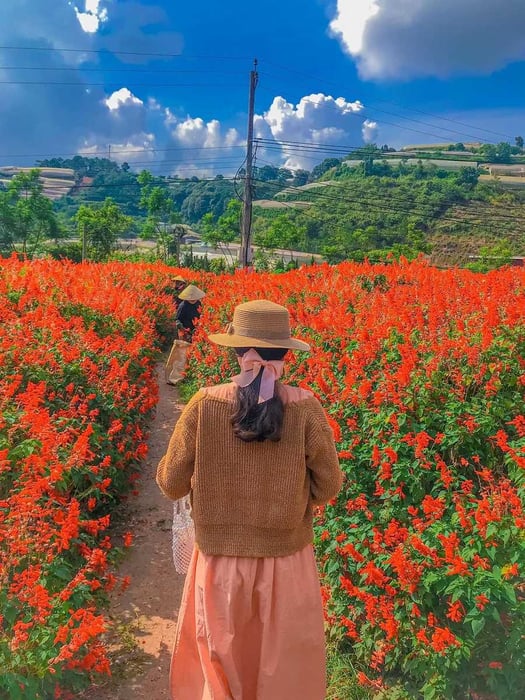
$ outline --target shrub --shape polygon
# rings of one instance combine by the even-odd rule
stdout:
[[[276,276],[239,274],[209,284],[208,307],[190,362],[192,383],[213,383],[234,370],[230,355],[210,350],[203,340],[204,329],[215,330],[230,320],[234,305],[244,299],[266,297],[290,307],[298,335],[309,339],[314,349],[310,357],[296,356],[288,378],[315,391],[329,411],[347,481],[337,499],[319,511],[316,530],[327,622],[343,653],[354,655],[361,683],[382,696],[419,698],[522,697],[525,653],[525,604],[522,584],[525,567],[524,527],[525,437],[524,361],[525,276],[522,271],[508,270],[479,275],[464,271],[437,271],[420,262],[384,265],[344,264],[334,268],[323,266]]]
[[[147,418],[156,402],[157,390],[152,369],[159,329],[168,327],[173,315],[168,298],[161,292],[167,273],[146,267],[117,265],[76,265],[49,261],[26,262],[13,258],[0,264],[0,669],[0,697],[25,700],[62,696],[62,688],[78,689],[87,683],[90,674],[110,671],[101,637],[106,623],[99,609],[108,591],[127,582],[117,580],[110,567],[121,548],[113,545],[107,531],[115,504],[135,485],[138,464],[146,453]]]

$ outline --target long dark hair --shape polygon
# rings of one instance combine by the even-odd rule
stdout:
[[[235,436],[246,442],[270,440],[276,442],[281,439],[282,426],[284,414],[284,405],[276,390],[272,399],[259,404],[258,399],[262,373],[262,368],[255,380],[246,387],[238,387],[234,409],[231,421]],[[282,360],[287,352],[287,348],[254,348],[262,359],[269,361],[274,360]],[[250,348],[235,348],[238,357],[244,355]]]

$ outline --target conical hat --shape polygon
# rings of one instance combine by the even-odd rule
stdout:
[[[205,292],[200,289],[194,285],[190,284],[179,294],[179,299],[183,300],[192,301],[196,301],[201,299],[205,296]]]

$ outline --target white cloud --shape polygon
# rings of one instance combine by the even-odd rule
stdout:
[[[84,142],[80,150],[81,154],[85,156],[94,156],[106,158],[110,155],[112,160],[121,163],[126,162],[133,166],[135,164],[138,170],[148,167],[148,164],[158,159],[159,155],[156,145],[156,136],[152,133],[144,133],[135,134],[127,141],[119,142],[113,142],[109,144]]]
[[[340,146],[349,150],[361,144],[364,136],[371,137],[377,125],[363,120],[362,114],[364,107],[360,101],[350,102],[341,97],[336,98],[320,93],[305,96],[295,105],[286,101],[283,97],[277,96],[264,114],[256,116],[254,125],[255,133],[258,138],[271,139],[324,146]],[[310,169],[330,153],[321,151],[313,152],[290,145],[282,147],[281,155],[285,166],[292,169]],[[273,152],[259,148],[260,157],[271,158]]]
[[[241,145],[245,145],[241,138],[238,132],[235,128],[229,128],[226,133],[224,140],[224,145],[232,147]]]
[[[60,69],[59,77],[49,72],[50,80],[36,85],[26,85],[28,73],[16,68],[1,68],[2,80],[6,81],[0,88],[0,165],[16,161],[16,165],[32,165],[36,159],[54,156],[69,156],[88,148],[101,155],[106,155],[110,143],[113,149],[112,157],[118,157],[118,150],[130,151],[126,156],[130,161],[139,159],[140,150],[148,149],[140,159],[148,160],[153,147],[167,139],[169,134],[163,122],[164,107],[146,95],[141,99],[124,86],[108,95],[102,87],[88,84],[92,78],[82,73],[82,64],[97,62],[96,54],[88,52],[93,49],[147,51],[163,51],[169,32],[154,34],[149,30],[152,22],[161,28],[168,25],[167,15],[160,7],[135,1],[119,2],[105,0],[1,0],[0,46],[30,46],[49,49],[24,52],[23,62],[19,52],[0,47],[0,66],[24,65],[35,69]],[[98,33],[86,31],[79,22],[78,13],[88,15],[87,20],[111,23],[111,32]],[[60,51],[64,45],[75,47],[79,52]],[[160,157],[157,149],[155,159]]]
[[[235,128],[224,129],[219,120],[213,119],[207,122],[199,117],[195,118],[188,116],[179,120],[172,112],[166,110],[165,123],[170,129],[170,141],[166,151],[166,161],[170,163],[170,173],[182,176],[196,176],[206,177],[218,172],[225,174],[234,173],[241,163],[244,156],[241,148],[244,144],[238,132]]]
[[[149,109],[153,111],[162,111],[162,105],[153,97],[148,97],[147,104]]]
[[[377,123],[365,120],[363,114],[364,106],[360,101],[350,102],[341,97],[336,98],[320,93],[303,96],[297,104],[288,103],[283,96],[276,96],[263,114],[254,115],[254,134],[256,138],[274,141],[320,144],[319,151],[306,150],[292,146],[265,147],[259,144],[257,148],[257,157],[260,165],[267,161],[293,169],[310,169],[330,154],[320,147],[328,145],[341,146],[341,155],[362,144],[364,139],[371,140],[376,135]],[[178,117],[168,109],[164,109],[164,124],[170,131],[171,138],[166,153],[166,164],[170,162],[170,171],[181,176],[194,175],[205,177],[217,173],[234,174],[242,163],[245,155],[245,139],[236,128],[228,128],[217,119],[205,120],[199,117]]]
[[[24,66],[43,69],[60,69],[60,79],[54,84],[24,85],[28,74],[15,68],[3,68],[0,90],[0,166],[16,155],[16,165],[31,165],[37,158],[72,155],[80,151],[106,156],[110,144],[112,158],[139,166],[146,161],[155,171],[194,175],[234,174],[245,157],[244,117],[239,131],[235,124],[186,114],[180,104],[167,106],[150,94],[135,95],[125,84],[108,94],[101,86],[89,85],[90,79],[81,71],[84,62],[96,62],[96,55],[87,51],[105,48],[118,56],[119,51],[165,51],[168,44],[174,54],[182,43],[172,32],[153,32],[151,28],[168,27],[166,13],[157,5],[130,0],[123,2],[102,0],[3,0],[0,27],[0,45],[47,46],[49,51],[28,52],[24,56]],[[258,137],[322,144],[359,145],[373,129],[364,119],[363,104],[318,93],[304,96],[296,105],[276,96],[265,112],[255,118],[255,132]],[[310,169],[327,155],[322,152],[312,154],[280,149],[257,154],[277,164]],[[89,15],[107,23],[111,31],[88,32],[79,24],[78,13]],[[21,59],[16,52],[0,48],[0,66],[14,66]],[[83,52],[61,52],[65,36],[68,44]],[[123,54],[121,61],[130,60]],[[139,55],[132,60],[143,60]]]
[[[100,0],[85,0],[85,10],[82,11],[75,7],[75,12],[78,20],[83,31],[89,34],[97,32],[100,27],[108,18],[108,13],[106,8],[100,8]]]
[[[337,3],[337,14],[334,20],[330,24],[330,28],[333,33],[340,36],[348,52],[354,55],[361,52],[363,45],[363,37],[367,23],[379,11],[378,0],[354,0],[350,2],[342,0]]]
[[[108,108],[113,111],[121,108],[122,106],[139,105],[143,106],[144,102],[133,94],[128,88],[124,87],[112,93],[107,99],[103,100],[108,107]]]
[[[456,74],[488,74],[514,61],[525,59],[525,0],[337,0],[335,14],[330,24],[330,32],[340,40],[344,50],[355,58],[362,77],[370,79],[408,79],[420,76],[434,76],[443,78]]]
[[[370,143],[374,141],[377,137],[378,133],[378,126],[377,122],[368,119],[364,121],[362,128],[362,135],[363,139],[366,143]]]

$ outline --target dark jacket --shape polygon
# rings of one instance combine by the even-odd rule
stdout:
[[[194,323],[199,318],[201,311],[201,303],[199,302],[193,304],[187,301],[182,301],[177,310],[176,321],[180,323],[183,328],[191,333],[194,329]]]

